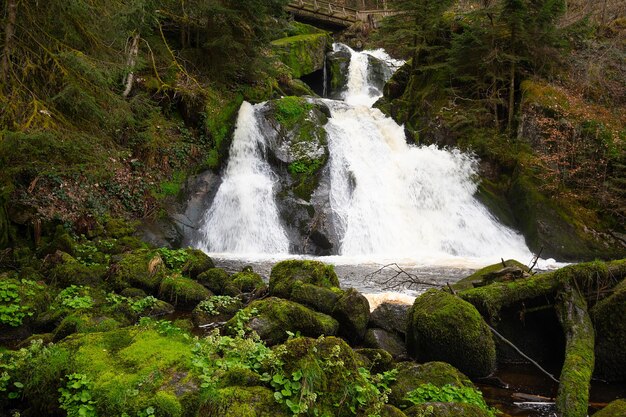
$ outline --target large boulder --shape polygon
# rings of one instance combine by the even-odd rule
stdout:
[[[591,315],[596,333],[595,356],[595,372],[597,376],[610,381],[626,381],[626,351],[623,346],[626,346],[626,280],[616,287],[613,294],[609,297],[601,301],[591,309]]]
[[[327,288],[311,284],[304,283],[300,281],[297,281],[292,288],[290,299],[294,301],[307,306],[317,311],[327,314],[332,314],[334,308],[342,292],[336,289],[332,290]]]
[[[114,263],[109,269],[109,280],[117,290],[122,290],[129,287],[134,287],[142,289],[152,293],[156,293],[162,281],[166,274],[166,269],[159,254],[155,251],[145,249],[141,249],[128,253],[124,254],[117,258]]]
[[[185,250],[187,258],[182,268],[182,271],[184,275],[189,277],[195,279],[202,273],[210,269],[215,267],[215,266],[211,258],[202,251],[197,249],[189,248]]]
[[[217,390],[214,394],[208,397],[206,402],[200,409],[199,415],[206,417],[220,417],[224,416],[241,417],[287,417],[292,415],[278,405],[275,400],[273,392],[267,388],[259,386],[243,387],[245,386],[232,386]]]
[[[299,260],[288,260],[280,262],[273,267],[271,271],[269,283],[269,288],[271,295],[278,297],[289,299],[296,282],[315,285],[321,287],[328,288],[339,287],[339,280],[332,265],[327,265],[319,261]]]
[[[303,76],[323,69],[325,60],[326,52],[332,45],[332,39],[327,32],[319,32],[321,33],[304,34],[278,39],[271,42],[272,48],[281,61],[291,69],[294,77],[299,78]]]
[[[352,288],[345,292],[337,301],[333,309],[332,316],[337,319],[340,325],[340,334],[345,338],[351,342],[357,343],[361,341],[365,334],[369,320],[370,312],[370,308],[368,300],[356,290]]]
[[[272,345],[281,343],[288,339],[288,331],[301,334],[305,336],[316,337],[323,335],[336,335],[339,327],[338,321],[329,316],[312,310],[294,302],[273,297],[269,297],[252,303],[242,311],[244,316],[250,317],[247,327],[258,333],[261,339]],[[239,316],[227,321],[226,328],[228,332],[234,332],[238,325]]]
[[[405,399],[406,395],[420,386],[429,383],[439,387],[450,385],[457,387],[474,387],[470,379],[451,365],[443,362],[430,362],[422,364],[418,364],[414,362],[401,362],[396,367],[398,373],[394,382],[390,387],[391,391],[389,398],[389,402],[397,407],[404,408],[413,405],[411,402]]]
[[[426,292],[416,299],[410,311],[407,332],[407,346],[409,354],[421,361],[430,361],[434,360],[448,362],[470,376],[477,377],[489,375],[495,370],[496,362],[496,355],[495,344],[490,329],[476,308],[469,303],[453,295],[443,291],[433,289]]]
[[[197,281],[214,293],[218,295],[236,296],[240,294],[241,292],[233,282],[232,278],[224,269],[218,268],[212,268],[202,273],[197,277]]]
[[[328,97],[335,99],[341,99],[343,93],[347,90],[349,69],[351,58],[351,53],[348,48],[340,44],[335,44],[333,51],[327,53],[328,88]]]

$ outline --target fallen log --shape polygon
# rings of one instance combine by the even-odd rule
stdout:
[[[555,297],[558,292],[566,284],[570,284],[581,290],[584,295],[598,296],[610,289],[626,277],[626,259],[604,263],[599,261],[567,266],[556,271],[535,275],[529,278],[505,282],[496,282],[486,286],[469,289],[459,292],[459,296],[472,304],[483,314],[491,318],[496,318],[503,307],[509,306],[525,300],[541,297]]]
[[[563,328],[566,337],[565,360],[562,368],[558,392],[556,400],[557,413],[559,417],[587,417],[590,383],[594,367],[594,331],[591,319],[588,313],[585,299],[578,289],[570,283],[566,283],[559,293],[556,309],[559,320]]]

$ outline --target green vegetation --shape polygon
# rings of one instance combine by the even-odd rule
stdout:
[[[446,402],[444,403],[456,402],[476,405],[481,409],[487,412],[488,416],[495,417],[498,411],[488,406],[483,398],[482,393],[475,388],[469,387],[449,385],[445,385],[441,387],[428,383],[420,386],[407,394],[406,400],[414,404],[421,404],[431,402]]]

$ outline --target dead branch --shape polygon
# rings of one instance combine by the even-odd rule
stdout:
[[[404,288],[409,288],[413,287],[426,286],[437,288],[442,288],[443,285],[421,280],[419,277],[406,271],[396,263],[390,263],[365,276],[365,280],[373,280],[374,276],[378,275],[382,276],[384,271],[392,270],[395,273],[391,276],[385,278],[381,281],[376,281],[381,285],[383,290],[396,290]]]

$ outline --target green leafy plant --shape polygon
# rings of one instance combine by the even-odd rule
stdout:
[[[213,296],[208,299],[201,301],[198,305],[199,309],[206,312],[211,315],[220,315],[220,309],[228,307],[233,305],[237,303],[238,299],[234,297],[228,296]]]
[[[20,296],[20,287],[16,284],[9,281],[0,281],[0,324],[5,324],[14,327],[20,326],[25,318],[33,315],[33,311],[28,305],[24,305]],[[37,285],[31,281],[27,281],[23,280],[22,285]]]
[[[165,265],[169,268],[175,271],[180,271],[188,259],[188,253],[183,249],[178,249],[174,250],[166,248],[159,248],[158,252],[162,259]]]
[[[60,396],[59,400],[60,404],[60,408],[66,411],[68,417],[96,417],[97,415],[95,407],[95,403],[92,398],[92,389],[93,385],[86,375],[82,374],[71,374],[66,376],[68,383],[63,387],[59,388]]]
[[[94,301],[89,295],[89,287],[71,285],[60,292],[57,296],[57,300],[62,306],[73,309],[88,309],[93,307]]]
[[[429,402],[454,402],[472,404],[479,407],[493,417],[497,415],[498,411],[488,406],[485,401],[481,392],[471,387],[460,387],[448,384],[441,387],[430,383],[421,385],[407,394],[405,399],[414,404],[421,404]]]

